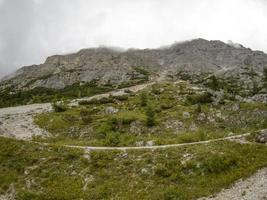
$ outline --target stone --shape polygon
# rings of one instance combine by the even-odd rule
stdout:
[[[235,103],[232,108],[233,111],[238,111],[240,108],[240,104],[239,103]]]
[[[142,134],[143,130],[144,126],[143,128],[143,123],[140,121],[133,121],[132,123],[131,121],[130,128],[130,133],[133,134],[138,135]]]
[[[255,137],[256,142],[261,143],[267,143],[267,129],[263,130],[262,130],[256,133],[256,139]]]
[[[87,83],[108,84],[117,85],[142,78],[149,80],[168,80],[174,73],[179,75],[193,78],[208,74],[212,74],[221,79],[225,79],[232,78],[237,80],[238,85],[244,89],[252,90],[251,83],[248,79],[247,75],[251,70],[246,64],[252,62],[252,66],[255,73],[261,75],[264,67],[267,66],[267,55],[263,52],[251,50],[242,46],[239,48],[234,47],[220,41],[210,41],[203,39],[196,39],[194,40],[175,44],[163,49],[157,50],[137,50],[120,51],[110,48],[95,48],[83,49],[76,53],[65,55],[57,55],[48,57],[43,64],[23,67],[12,74],[5,77],[0,80],[0,91],[12,86],[14,90],[27,90],[39,87],[57,89],[61,89],[74,84],[78,84],[83,85]],[[223,91],[213,91],[215,97],[214,102],[216,104],[220,103],[223,97]],[[262,77],[257,75],[254,79],[256,85],[262,86]],[[267,96],[255,96],[255,98],[266,102]],[[146,66],[141,69],[137,70],[135,66]],[[159,73],[159,78],[153,75]],[[262,91],[258,94],[267,94]]]
[[[165,129],[169,129],[174,131],[176,132],[180,132],[178,131],[184,130],[184,126],[183,122],[179,121],[175,119],[170,119],[166,121],[163,123],[163,124],[165,128]]]
[[[189,130],[192,131],[197,131],[198,129],[198,128],[194,122],[192,122],[189,127]]]
[[[149,172],[149,170],[145,168],[142,168],[141,171],[142,174],[148,174]]]
[[[118,112],[119,112],[119,110],[111,106],[107,107],[106,107],[104,112],[106,113],[104,114],[114,114]]]
[[[146,144],[146,146],[154,146],[154,141],[147,141]]]
[[[190,118],[190,113],[188,112],[183,112],[183,118],[187,119]]]
[[[205,113],[200,113],[197,118],[198,121],[202,121],[206,120],[206,117]]]
[[[135,146],[139,147],[144,146],[144,141],[139,141],[135,143]]]

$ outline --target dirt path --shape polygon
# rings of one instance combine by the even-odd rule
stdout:
[[[244,180],[240,180],[235,183],[231,188],[223,190],[214,197],[205,198],[201,198],[198,200],[266,200],[267,198],[267,168],[265,168],[260,170],[255,174],[249,178]]]
[[[10,137],[20,139],[29,140],[32,136],[37,135],[45,135],[50,134],[33,123],[33,117],[38,114],[51,111],[52,107],[50,103],[45,103],[43,104],[34,104],[22,106],[13,107],[5,108],[0,109],[0,136]],[[116,96],[120,96],[126,94],[125,90],[129,90],[135,92],[142,90],[149,86],[154,84],[156,82],[150,82],[148,83],[134,86],[117,90],[102,94],[97,95],[90,97],[78,99],[71,100],[70,106],[77,106],[80,101],[89,100],[96,98],[100,98],[107,97],[111,95]]]
[[[146,88],[156,83],[154,82],[150,82],[148,83],[142,84],[134,86],[128,87],[129,88],[124,88],[112,91],[103,94],[95,95],[90,97],[86,97],[78,99],[75,99],[71,101],[70,106],[78,106],[80,101],[89,101],[93,99],[100,99],[105,97],[114,96],[121,96],[127,94],[127,92],[125,91],[137,92]]]
[[[0,109],[0,135],[7,137],[13,137],[19,139],[28,140],[34,135],[47,135],[48,133],[36,126],[33,122],[33,116],[44,112],[48,112],[52,110],[51,104],[47,103],[48,104],[34,104],[30,105],[7,108]],[[226,200],[230,199],[235,200],[267,200],[267,168],[261,170],[251,177],[245,180],[241,180],[237,182],[229,189],[224,190],[217,194],[216,197],[204,198],[198,200]],[[239,135],[216,139],[205,141],[195,142],[191,143],[177,144],[154,146],[130,147],[95,147],[85,146],[65,145],[65,147],[72,148],[77,148],[87,150],[126,150],[157,149],[186,146],[201,144],[206,144],[214,142],[226,140],[230,140],[238,142],[243,140],[241,139],[250,134],[248,133]],[[110,95],[118,96],[125,94],[125,90],[130,90],[134,92],[144,89],[149,86],[154,84],[155,82],[144,84],[122,89],[103,94],[93,96],[88,98],[76,99],[71,102],[71,105],[78,105],[79,101],[89,100],[95,98],[99,98],[106,97]],[[45,143],[39,143],[45,145],[50,145]]]
[[[221,138],[209,140],[196,142],[188,143],[173,144],[165,145],[146,146],[134,147],[101,147],[85,146],[67,145],[63,145],[66,147],[71,148],[75,148],[89,150],[134,150],[153,149],[161,149],[175,147],[189,146],[193,145],[202,144],[206,144],[219,141],[230,140],[242,138],[249,135],[251,133],[246,133],[244,134],[238,135]],[[47,143],[44,144],[48,145]]]

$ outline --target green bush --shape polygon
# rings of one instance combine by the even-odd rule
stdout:
[[[140,105],[143,107],[147,106],[147,94],[144,92],[142,92],[140,96]]]
[[[83,109],[80,111],[80,116],[84,124],[88,124],[88,123],[92,122],[93,118],[92,120],[91,112],[89,110]]]
[[[128,95],[122,95],[120,96],[113,96],[113,98],[120,101],[124,101],[128,100]]]
[[[151,92],[154,94],[158,95],[162,93],[161,92],[158,84],[154,85],[153,84]]]
[[[147,109],[146,114],[146,123],[148,127],[154,126],[156,124],[155,117],[155,113],[153,109],[149,106]]]
[[[212,101],[212,94],[207,92],[200,94],[188,95],[187,98],[187,102],[189,102],[189,104],[200,104],[211,103]]]
[[[60,102],[61,103],[55,102],[57,103],[53,103],[52,106],[54,111],[57,112],[64,112],[68,109],[66,105],[64,103]]]
[[[220,83],[216,76],[215,77],[214,75],[210,77],[209,80],[209,82],[205,85],[207,86],[214,90],[216,90],[220,89]]]
[[[118,146],[118,145],[120,142],[120,135],[118,133],[114,132],[109,132],[111,133],[107,133],[104,143],[106,146]]]
[[[202,167],[206,173],[221,173],[230,169],[236,166],[238,163],[237,164],[238,158],[234,155],[221,155],[215,154],[217,155],[209,155],[209,159],[203,161],[202,166]]]
[[[99,105],[100,104],[114,103],[114,101],[113,97],[104,97],[98,100]]]
[[[172,173],[168,168],[163,165],[157,165],[155,169],[155,175],[156,175],[162,178],[170,177],[172,174]]]

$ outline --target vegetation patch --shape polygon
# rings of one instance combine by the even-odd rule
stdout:
[[[70,144],[100,146],[132,146],[145,145],[148,143],[158,145],[180,143],[194,142],[225,137],[232,135],[245,133],[267,128],[267,108],[266,104],[258,103],[239,103],[230,99],[224,99],[225,104],[214,105],[212,95],[204,90],[194,90],[192,85],[184,83],[175,84],[167,83],[156,84],[159,91],[155,92],[155,86],[133,94],[116,97],[112,96],[103,98],[80,102],[78,107],[70,108],[63,112],[55,112],[47,113],[36,116],[35,121],[40,127],[45,129],[51,133],[51,136],[46,138],[34,138],[38,141],[49,142],[59,144]]]
[[[36,199],[40,200],[49,199],[64,199],[69,200],[88,199],[179,199],[188,200],[211,195],[229,186],[238,179],[246,177],[250,175],[260,168],[267,166],[266,153],[267,155],[267,149],[265,145],[250,144],[240,144],[233,142],[217,142],[211,144],[153,150],[109,151],[97,151],[85,152],[79,149],[75,149],[65,148],[61,146],[42,146],[35,144],[5,138],[1,138],[0,143],[0,193],[4,194],[12,184],[16,192],[16,198],[21,200]]]

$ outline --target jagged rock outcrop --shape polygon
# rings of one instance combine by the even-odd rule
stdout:
[[[262,85],[262,75],[263,69],[267,67],[267,55],[259,51],[253,51],[240,45],[227,44],[220,41],[210,41],[202,39],[193,40],[181,43],[177,43],[170,46],[158,49],[149,49],[139,50],[131,49],[126,51],[122,51],[105,48],[85,49],[73,54],[65,55],[57,55],[48,57],[44,64],[25,67],[20,69],[12,75],[5,78],[0,82],[0,89],[11,87],[17,90],[20,89],[26,90],[38,87],[61,89],[75,83],[82,83],[94,81],[100,84],[118,84],[136,79],[141,79],[146,80],[155,78],[163,73],[168,77],[180,78],[181,77],[189,78],[208,77],[212,75],[223,78],[230,78],[239,81],[241,85],[246,85],[250,90],[255,84]]]

